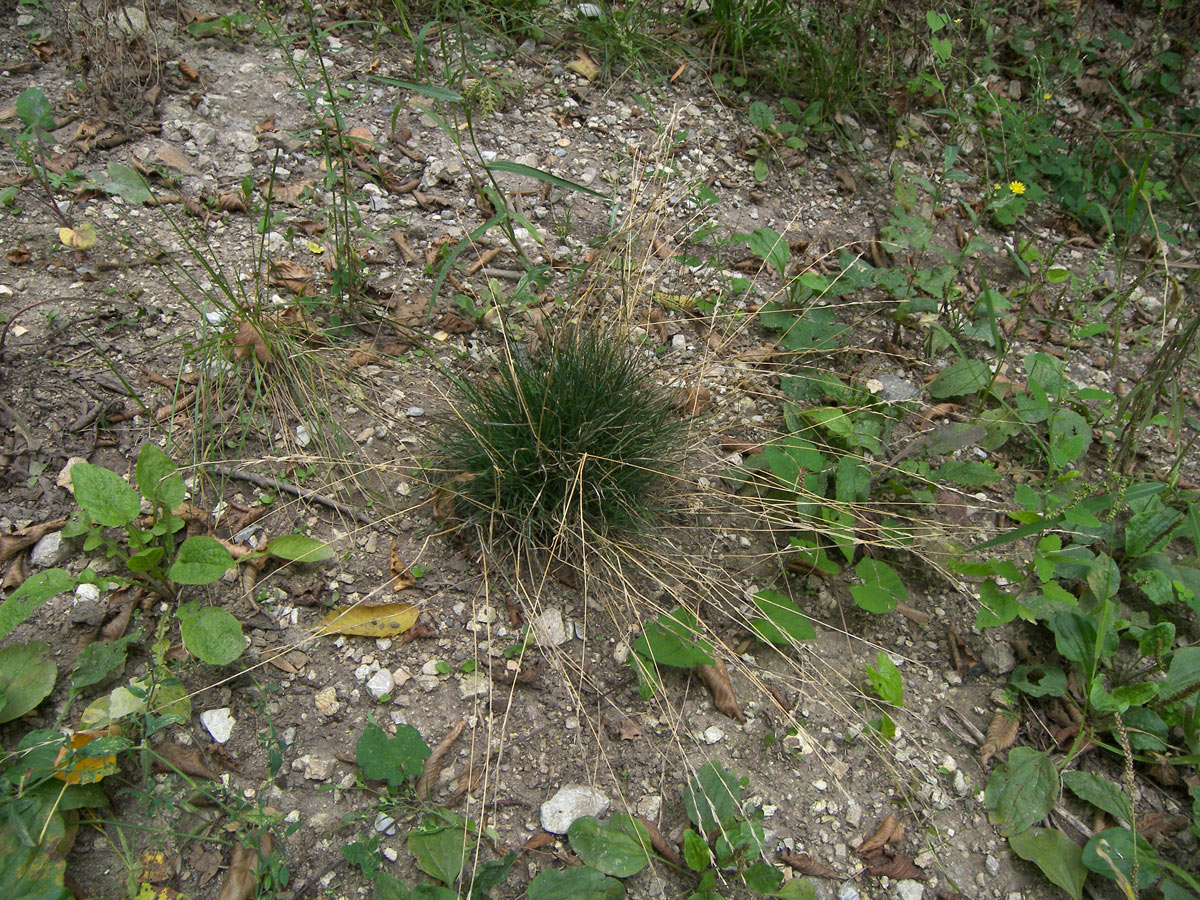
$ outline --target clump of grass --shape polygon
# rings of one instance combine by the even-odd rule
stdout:
[[[441,463],[455,501],[455,513],[467,524],[478,525],[489,543],[506,543],[515,550],[567,552],[592,539],[645,531],[662,509],[663,490],[682,455],[688,422],[673,408],[674,393],[656,384],[632,347],[617,334],[598,327],[571,326],[534,353],[511,352],[494,373],[475,380],[455,379],[453,390],[453,413],[440,422]]]

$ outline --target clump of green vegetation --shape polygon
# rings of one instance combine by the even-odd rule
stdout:
[[[493,375],[475,380],[455,379],[452,415],[441,424],[442,467],[455,502],[455,514],[468,524],[478,525],[489,537],[534,550],[625,532],[640,532],[655,517],[669,472],[681,454],[688,423],[674,409],[672,392],[654,384],[632,348],[613,332],[577,326],[565,328],[547,345],[533,353],[512,352]]]

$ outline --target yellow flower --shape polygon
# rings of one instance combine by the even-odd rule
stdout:
[[[993,190],[998,192],[1002,189],[1002,185],[998,183],[994,183],[992,187],[993,187]]]
[[[1026,192],[1026,187],[1021,181],[1013,181],[1008,184],[1009,189],[1013,194],[1020,195]]]
[[[1048,101],[1052,99],[1052,94],[1049,92],[1045,92],[1043,95],[1043,99]]]

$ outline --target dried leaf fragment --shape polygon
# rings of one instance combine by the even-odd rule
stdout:
[[[199,82],[199,74],[197,70],[185,60],[181,58],[178,60],[177,67],[180,74],[189,81],[195,82]]]
[[[828,866],[806,854],[783,851],[780,855],[780,859],[800,874],[836,880],[842,878],[839,874]]]
[[[880,850],[888,844],[898,843],[903,838],[904,832],[903,825],[893,815],[889,815],[880,821],[875,832],[862,843],[855,851],[863,856],[868,856]]]
[[[998,753],[1010,748],[1015,741],[1019,728],[1019,716],[1005,712],[995,714],[989,725],[985,740],[981,748],[980,764],[985,765]]]
[[[872,875],[898,880],[908,879],[923,880],[927,877],[925,873],[918,869],[910,859],[901,855],[894,855],[870,866],[869,871]]]
[[[305,293],[313,285],[313,273],[305,266],[293,260],[283,259],[271,262],[270,284],[275,285],[298,295]]]
[[[49,533],[61,530],[65,526],[67,519],[66,515],[58,518],[28,525],[9,534],[0,535],[0,561],[5,561],[37,543],[42,537]]]
[[[730,680],[727,668],[721,658],[716,657],[713,665],[698,665],[695,670],[697,675],[709,690],[713,697],[714,704],[721,713],[744,724],[746,720],[736,700]]]
[[[233,340],[234,350],[234,358],[239,361],[252,353],[260,365],[268,365],[272,362],[273,354],[258,329],[249,321],[242,320],[239,324],[238,331]]]
[[[192,747],[184,747],[177,744],[168,743],[161,746],[155,750],[163,760],[155,760],[155,768],[159,771],[171,771],[172,767],[185,774],[215,780],[219,779],[219,775],[211,768],[198,748]]]
[[[234,845],[226,880],[218,896],[218,900],[248,900],[255,895],[258,880],[260,860],[265,860],[273,851],[273,840],[269,832],[262,832],[258,847],[248,847],[239,842]]]
[[[416,783],[415,790],[418,799],[429,800],[429,785],[436,782],[441,772],[443,761],[446,755],[461,735],[466,725],[466,720],[459,720],[450,729],[446,736],[433,749],[425,764],[424,768]]]
[[[398,592],[413,587],[417,584],[417,580],[406,565],[402,562],[399,551],[397,541],[393,538],[389,555],[389,568],[393,577],[392,590]]]
[[[676,849],[663,835],[655,823],[644,817],[638,816],[637,819],[646,829],[652,848],[675,866],[681,866],[682,862]]]

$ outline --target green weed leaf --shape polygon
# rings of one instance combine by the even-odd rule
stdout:
[[[686,609],[680,608],[672,612],[645,623],[642,633],[633,645],[634,651],[657,664],[683,668],[693,668],[699,665],[710,665],[714,663],[711,642],[701,637],[698,619]]]
[[[525,900],[621,900],[625,895],[625,888],[622,882],[586,865],[573,867],[563,870],[545,869],[529,882]]]
[[[1075,900],[1081,900],[1083,883],[1089,873],[1082,861],[1082,850],[1062,832],[1057,829],[1035,827],[1009,836],[1008,840],[1011,848],[1019,857],[1035,864],[1051,882],[1062,888]]]
[[[395,737],[390,737],[372,720],[364,729],[356,744],[356,761],[365,779],[385,781],[392,788],[400,787],[407,778],[416,778],[423,772],[426,759],[432,751],[416,729],[408,725],[397,726]]]
[[[137,493],[116,473],[108,469],[81,462],[71,467],[70,474],[76,502],[84,509],[95,523],[102,526],[119,527],[133,522],[140,513],[141,503]]]
[[[470,900],[490,900],[490,891],[504,882],[508,877],[517,858],[517,854],[511,851],[499,860],[490,860],[477,866],[471,876],[469,895]]]
[[[1145,838],[1135,835],[1126,828],[1113,827],[1093,836],[1084,847],[1082,855],[1083,865],[1089,870],[1119,883],[1123,880],[1131,885],[1135,866],[1138,870],[1138,884],[1149,885],[1157,879],[1160,873],[1153,848]]]
[[[177,585],[204,585],[212,583],[220,579],[226,571],[234,566],[234,562],[228,550],[216,539],[203,535],[187,538],[181,545],[175,561],[166,576]]]
[[[875,666],[867,665],[866,670],[873,688],[878,696],[885,701],[897,707],[903,707],[903,680],[897,667],[888,655],[882,651],[877,653]]]
[[[991,379],[991,371],[985,362],[975,359],[960,359],[938,374],[928,387],[930,396],[936,399],[945,399],[951,397],[971,395],[983,389]]]
[[[1054,664],[1019,665],[1011,674],[1009,681],[1012,686],[1031,697],[1061,696],[1067,691],[1067,679],[1062,669]]]
[[[290,534],[277,537],[267,544],[265,552],[275,557],[285,560],[308,563],[326,561],[336,556],[336,551],[328,544],[306,536],[297,534]]]
[[[888,564],[865,556],[855,567],[855,572],[864,584],[850,586],[850,593],[859,607],[871,613],[882,614],[892,611],[899,602],[906,602],[908,597],[906,588],[896,572]]]
[[[57,676],[57,668],[54,662],[46,658],[50,648],[42,642],[32,642],[27,644],[15,644],[0,649],[0,697],[4,701],[0,711],[0,723],[8,722],[20,717],[36,708],[52,690]]]
[[[709,867],[712,861],[711,852],[706,841],[692,829],[688,828],[683,833],[683,854],[685,863],[692,871],[699,872],[703,871]]]
[[[71,692],[76,695],[86,688],[101,682],[125,666],[128,645],[141,639],[142,633],[139,629],[112,641],[100,641],[89,644],[81,651],[76,659],[71,680]]]
[[[152,503],[169,511],[178,508],[183,502],[186,495],[185,485],[177,467],[163,451],[152,443],[145,443],[139,452],[135,468],[135,479],[142,496]]]
[[[1131,822],[1131,812],[1129,800],[1119,785],[1108,779],[1104,779],[1092,774],[1077,770],[1062,772],[1062,781],[1079,798],[1108,813],[1116,820],[1127,824]]]
[[[784,900],[817,900],[818,896],[814,885],[808,878],[794,877],[776,891],[775,896]]]
[[[615,816],[607,822],[601,822],[592,816],[584,816],[576,819],[569,827],[568,834],[572,849],[584,863],[607,875],[618,877],[629,877],[640,871],[648,864],[649,837],[644,827],[626,815],[621,819]]]
[[[139,206],[153,200],[153,196],[145,181],[139,173],[131,167],[115,162],[110,162],[107,167],[108,180],[102,184],[102,188],[107,194],[121,197],[124,201],[132,206]]]
[[[799,641],[815,639],[816,635],[811,622],[785,595],[773,590],[763,590],[754,595],[753,602],[765,618],[753,618],[749,623],[757,635],[763,640],[771,644],[787,645]]]
[[[79,582],[65,570],[54,568],[30,575],[0,606],[0,638],[7,636],[12,630],[31,616],[38,608],[55,595],[74,588]]]
[[[53,131],[55,127],[55,123],[50,103],[40,88],[36,87],[29,87],[18,96],[16,104],[17,115],[24,126],[28,129],[39,129],[46,132]]]
[[[1001,825],[1007,836],[1020,833],[1047,816],[1059,794],[1059,777],[1049,754],[1022,747],[1010,751],[1007,762],[994,770],[985,791],[985,804],[991,813],[992,823]]]
[[[790,251],[787,241],[777,232],[768,228],[757,228],[751,234],[737,236],[745,240],[750,251],[765,262],[782,277],[786,277],[786,270],[790,257]]]
[[[747,887],[752,891],[759,894],[774,894],[782,884],[782,872],[774,866],[764,861],[760,860],[747,868],[743,876]]]
[[[443,815],[433,815],[426,818],[420,827],[410,833],[407,840],[407,848],[417,860],[418,865],[424,872],[448,885],[453,885],[463,870],[465,862],[474,848],[475,842],[468,834],[463,824],[456,820],[447,822]]]
[[[1175,651],[1171,659],[1162,692],[1164,697],[1168,698],[1181,693],[1200,680],[1200,647],[1186,647]]]
[[[689,780],[683,791],[683,799],[689,820],[698,827],[701,834],[708,834],[718,827],[723,827],[733,823],[741,794],[741,782],[736,774],[726,769],[716,761],[704,764]]]
[[[196,600],[178,607],[177,614],[180,624],[182,642],[187,651],[210,665],[225,665],[240,657],[245,647],[245,641],[240,623],[227,611],[215,606],[200,606]]]
[[[608,199],[605,195],[589,187],[553,174],[547,171],[507,160],[498,160],[484,166],[490,172],[498,172],[527,177],[567,190],[588,194],[603,199]]]

